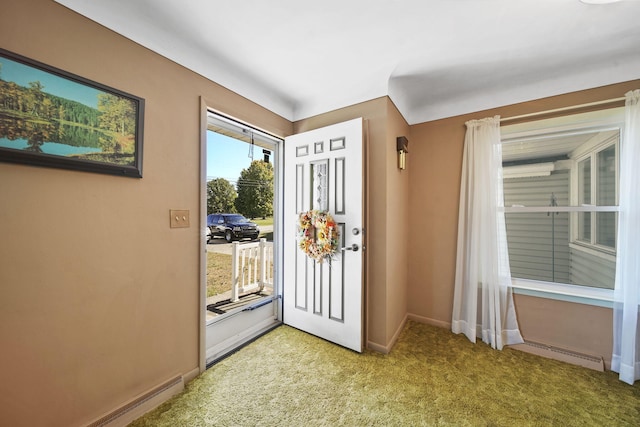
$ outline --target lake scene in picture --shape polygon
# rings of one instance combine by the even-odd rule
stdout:
[[[64,144],[53,142],[45,142],[39,147],[41,153],[62,156],[72,156],[91,153],[97,153],[101,151],[101,148],[85,147],[76,147]],[[11,141],[4,139],[0,139],[0,147],[18,150],[29,150],[29,142],[23,139]]]
[[[6,57],[0,51],[0,160],[3,155],[2,149],[38,154],[44,154],[116,165],[136,166],[136,141],[138,105],[133,99],[93,87]]]

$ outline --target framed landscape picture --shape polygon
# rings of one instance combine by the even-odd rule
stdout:
[[[0,48],[0,161],[61,168],[142,178],[142,148],[144,105],[143,99],[49,66]]]

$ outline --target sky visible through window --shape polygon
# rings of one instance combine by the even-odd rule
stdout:
[[[250,144],[212,131],[207,131],[207,181],[217,178],[223,178],[228,180],[231,184],[235,186],[242,170],[249,167],[252,160],[249,154],[250,148]],[[255,145],[253,151],[253,160],[263,160],[262,147]]]

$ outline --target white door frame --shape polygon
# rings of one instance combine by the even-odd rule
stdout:
[[[283,138],[278,137],[240,120],[234,118],[208,105],[205,99],[201,98],[200,177],[200,195],[199,228],[200,232],[199,249],[200,254],[199,263],[200,278],[199,307],[199,367],[200,373],[204,372],[207,366],[206,357],[207,350],[206,289],[207,285],[206,274],[207,253],[205,229],[206,225],[207,207],[206,187],[207,183],[207,166],[206,162],[207,146],[207,137],[209,113],[228,118],[279,140],[274,151],[274,214],[274,240],[274,297],[275,317],[278,323],[282,322],[283,261],[283,216],[283,199],[284,181],[283,177],[284,167],[284,153]],[[239,346],[253,338],[246,337],[237,345]]]

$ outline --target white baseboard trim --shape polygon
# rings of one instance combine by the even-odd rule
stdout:
[[[150,390],[135,397],[109,413],[104,415],[87,425],[87,427],[123,427],[150,411],[154,409],[162,403],[184,390],[184,381],[182,376],[177,376]]]
[[[599,356],[590,355],[535,342],[526,341],[522,344],[510,345],[509,347],[513,349],[560,361],[599,371],[605,371],[605,362],[603,358]]]

